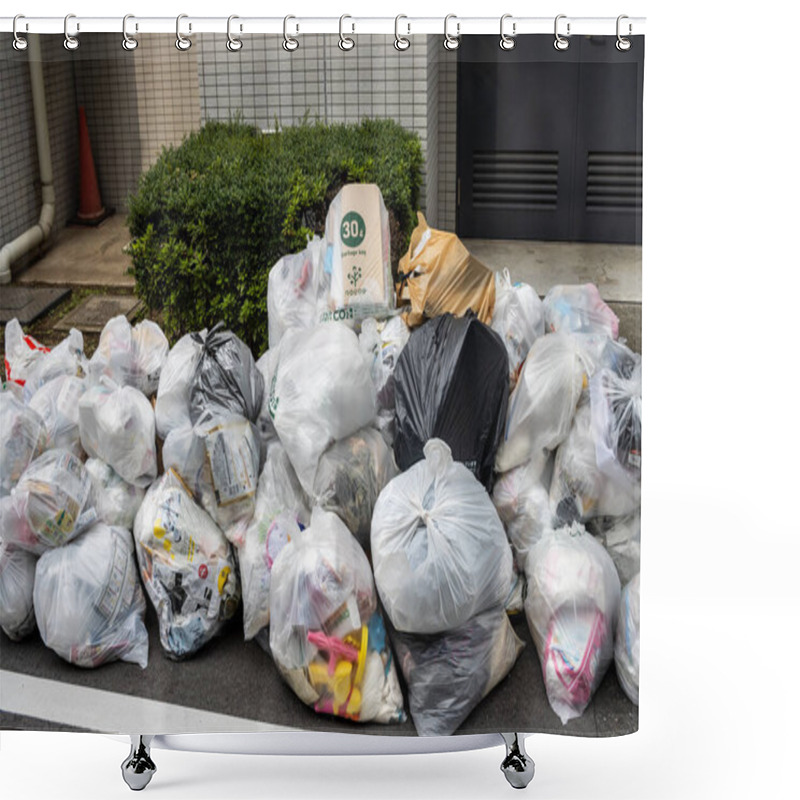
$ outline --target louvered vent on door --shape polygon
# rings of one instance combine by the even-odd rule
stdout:
[[[588,152],[586,207],[588,211],[640,212],[642,207],[642,153],[633,153]]]
[[[557,202],[558,166],[558,152],[516,151],[474,151],[473,156],[473,206],[477,208],[502,207],[517,209],[555,210]]]

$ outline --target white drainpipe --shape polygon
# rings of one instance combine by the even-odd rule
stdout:
[[[11,264],[46,240],[49,236],[53,227],[55,215],[55,195],[53,183],[53,173],[47,117],[46,102],[39,35],[28,35],[28,49],[31,84],[42,196],[42,206],[38,223],[4,246],[0,251],[0,284],[8,284],[11,280]]]

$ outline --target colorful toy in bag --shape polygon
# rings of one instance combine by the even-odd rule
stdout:
[[[619,682],[629,699],[638,707],[639,701],[640,626],[640,580],[638,571],[635,577],[623,588],[618,618],[614,654],[616,670]]]
[[[282,339],[270,390],[269,408],[276,431],[294,467],[303,489],[311,496],[314,492],[314,481],[320,457],[330,445],[355,433],[372,422],[376,413],[375,393],[369,371],[360,353],[356,334],[343,323],[333,322],[307,330],[289,330]]]
[[[614,651],[614,632],[620,597],[620,583],[612,560],[600,544],[576,522],[569,526],[549,531],[531,548],[526,566],[528,592],[525,602],[526,617],[541,663],[549,703],[564,725],[571,719],[582,715],[610,665]]]
[[[310,527],[298,534],[281,551],[273,566],[270,599],[270,646],[274,660],[284,678],[300,699],[320,713],[331,714],[362,722],[396,723],[405,720],[402,695],[366,555],[336,515],[314,507]]]
[[[367,427],[346,438],[335,443],[321,456],[314,483],[313,503],[322,508],[337,514],[364,549],[369,552],[371,523],[375,504],[382,490],[398,473],[392,452],[377,429]]]
[[[152,405],[139,390],[131,386],[120,386],[104,375],[99,383],[88,388],[80,399],[78,406],[80,438],[83,448],[90,457],[98,458],[108,464],[126,481],[142,488],[146,487],[157,477],[157,465],[155,441],[155,417]]]
[[[270,348],[276,348],[286,330],[298,328],[307,329],[317,324],[321,312],[327,304],[319,298],[321,278],[323,267],[325,244],[321,238],[314,236],[302,252],[284,256],[275,263],[269,271],[267,301],[269,344]]]
[[[543,471],[550,452],[555,450],[566,437],[569,432],[581,393],[587,384],[587,371],[581,347],[574,338],[563,334],[549,334],[536,339],[523,366],[518,382],[509,400],[504,437],[498,449],[495,465],[498,472],[505,472],[528,461],[533,461],[532,469]]]
[[[617,340],[619,331],[619,319],[601,297],[598,289],[594,284],[588,283],[581,285],[558,285],[551,288],[544,297],[544,309],[546,330],[550,332],[575,333],[600,333]]]
[[[257,420],[263,401],[264,388],[263,379],[255,364],[251,351],[243,341],[230,331],[224,329],[224,323],[217,323],[202,341],[202,351],[198,360],[190,391],[190,419],[194,425],[207,410],[221,415],[238,414],[253,422]],[[192,334],[198,339],[203,338],[198,334]]]
[[[34,579],[37,559],[35,555],[11,544],[0,536],[0,627],[11,640],[19,641],[32,633],[36,626],[33,602]]]
[[[18,320],[14,318],[6,324],[4,338],[5,351],[4,356],[5,380],[21,386],[25,384],[28,374],[39,359],[50,350],[31,336],[25,335]]]
[[[169,352],[160,373],[155,406],[156,429],[159,437],[164,440],[172,429],[191,424],[190,413],[190,396],[191,386],[207,332],[205,329],[198,333],[184,335]]]
[[[239,415],[220,415],[207,410],[193,427],[183,427],[172,430],[165,442],[162,453],[164,469],[174,469],[190,489],[195,499],[211,516],[222,529],[229,541],[237,546],[242,544],[245,531],[255,512],[255,497],[260,465],[261,448],[257,430],[251,422]]]
[[[149,642],[144,620],[146,607],[143,591],[139,581],[131,534],[127,530],[98,523],[74,541],[44,554],[37,563],[34,590],[34,606],[37,625],[44,644],[64,659],[80,667],[92,668],[111,661],[120,660],[137,664],[143,668],[147,667]]]
[[[349,184],[343,186],[330,205],[326,218],[324,266],[320,278],[322,289],[328,300],[319,317],[319,322],[359,320],[371,316],[387,316],[395,307],[391,263],[389,217],[379,187],[375,184]]]
[[[80,331],[74,328],[70,330],[69,335],[49,352],[36,359],[28,372],[24,388],[24,398],[26,403],[30,402],[37,390],[59,376],[83,377],[86,364],[83,349],[83,337]]]
[[[454,733],[476,706],[511,670],[524,645],[515,633],[503,608],[496,607],[482,612],[455,630],[440,634],[417,635],[395,632],[392,639],[408,689],[410,713],[419,736],[445,736]]]
[[[141,577],[158,617],[161,646],[168,657],[177,660],[191,656],[221,631],[237,610],[240,596],[234,557],[231,547],[210,516],[195,503],[188,489],[173,470],[168,470],[148,491],[135,519],[134,535]]]
[[[446,314],[429,321],[414,331],[399,358],[395,374],[395,408],[396,430],[394,450],[398,467],[404,471],[422,458],[424,444],[435,437],[447,443],[455,459],[466,465],[485,487],[491,488],[496,453],[502,438],[508,400],[508,367],[506,351],[498,335],[469,312],[461,318]]]
[[[404,313],[405,322],[412,328],[429,319],[448,312],[456,316],[461,316],[471,309],[483,323],[490,325],[494,309],[496,288],[494,273],[468,252],[456,235],[429,227],[423,215],[418,212],[418,224],[411,236],[408,252],[400,261],[398,269],[398,302],[410,304],[410,309]]]
[[[0,450],[0,498],[10,494],[29,464],[44,451],[47,441],[47,431],[43,420],[38,412],[28,407],[11,392],[3,389],[0,393],[0,429],[3,441]]]
[[[97,522],[97,515],[91,503],[91,483],[83,463],[73,454],[64,450],[55,449],[46,451],[28,466],[11,495],[0,499],[0,529],[4,541],[39,555],[51,548],[62,546]]]
[[[496,298],[491,326],[501,338],[508,354],[510,391],[514,389],[523,363],[534,341],[545,332],[543,304],[533,287],[520,281],[512,284],[508,268],[496,274]]]
[[[424,459],[389,482],[378,498],[372,520],[371,546],[375,580],[384,607],[394,627],[401,632],[420,633],[438,633],[455,629],[486,609],[503,605],[513,584],[512,555],[502,524],[487,492],[467,468],[454,460],[447,444],[436,438],[425,444]]]
[[[145,490],[127,482],[122,478],[106,463],[98,459],[90,458],[84,464],[91,481],[92,489],[91,501],[97,513],[99,520],[110,526],[122,527],[130,531],[133,527],[135,517],[145,495]]]
[[[46,383],[37,390],[30,400],[29,407],[39,413],[44,422],[47,435],[46,449],[58,448],[65,449],[80,457],[86,456],[80,441],[79,416],[79,403],[87,387],[86,379],[62,374]]]
[[[245,640],[253,639],[268,626],[270,618],[270,590],[272,566],[283,547],[303,529],[308,526],[310,519],[309,501],[280,442],[274,441],[269,446],[264,467],[259,478],[254,515],[238,551],[242,588]]]
[[[587,530],[601,542],[613,560],[622,584],[624,585],[630,582],[640,569],[641,535],[641,517],[638,507],[633,513],[619,517],[601,517],[591,520],[587,525]]]

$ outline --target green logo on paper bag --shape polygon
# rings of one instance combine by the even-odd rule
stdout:
[[[362,276],[362,272],[360,266],[354,266],[347,276],[350,283],[355,288]]]
[[[348,247],[357,247],[362,243],[365,237],[366,227],[362,216],[354,211],[346,213],[342,221],[340,232],[343,244]]]

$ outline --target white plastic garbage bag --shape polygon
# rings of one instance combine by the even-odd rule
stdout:
[[[616,672],[621,686],[631,701],[638,706],[639,702],[640,627],[640,579],[638,572],[623,589],[618,617],[614,652]]]
[[[273,566],[270,596],[270,645],[273,657],[282,675],[301,700],[320,713],[332,714],[361,722],[395,723],[405,720],[402,694],[378,603],[369,563],[362,549],[336,515],[314,508],[310,527],[296,535],[281,551]]]
[[[37,562],[34,590],[34,605],[37,625],[44,644],[64,659],[80,667],[91,668],[111,661],[120,660],[137,664],[143,668],[147,667],[149,642],[144,622],[146,605],[138,575],[131,531],[99,523],[65,546],[48,551]]]
[[[529,460],[543,469],[549,452],[556,449],[568,434],[581,393],[587,382],[586,368],[580,347],[573,338],[562,334],[549,334],[536,339],[522,368],[517,385],[510,396],[504,437],[496,455],[496,468],[498,472],[505,472]]]
[[[387,614],[396,630],[412,633],[437,633],[458,628],[480,612],[504,603],[513,583],[512,554],[501,522],[487,492],[467,467],[453,460],[450,449],[442,440],[432,439],[424,447],[424,459],[390,481],[379,497],[374,510],[371,533],[371,546],[376,584]]]
[[[14,318],[6,324],[4,338],[4,361],[6,380],[24,386],[28,375],[36,362],[45,354],[49,352],[49,348],[43,345],[31,336],[24,334],[18,319]]]
[[[256,369],[261,373],[265,387],[260,412],[255,423],[258,430],[262,451],[262,460],[266,457],[266,453],[269,447],[278,437],[269,409],[270,393],[278,361],[279,347],[273,347],[265,351],[256,362]]]
[[[88,455],[100,459],[109,465],[126,481],[140,487],[147,487],[157,476],[157,465],[155,439],[155,418],[152,405],[139,390],[131,386],[120,386],[104,376],[99,383],[87,389],[79,401],[79,425],[81,444]]]
[[[71,375],[61,375],[49,381],[40,387],[30,399],[29,407],[37,412],[44,422],[47,436],[46,449],[58,448],[66,449],[80,457],[85,455],[80,439],[79,420],[79,402],[87,387],[85,379]]]
[[[367,427],[346,438],[335,443],[321,456],[315,477],[313,501],[315,505],[337,514],[364,549],[369,552],[372,517],[377,499],[383,489],[398,473],[393,454],[382,435],[374,428]]]
[[[272,566],[282,548],[310,522],[310,502],[301,487],[283,446],[276,440],[269,447],[264,467],[259,478],[254,516],[245,533],[243,544],[238,549],[242,589],[245,641],[254,638],[270,623],[270,590]]]
[[[108,321],[102,331],[98,345],[88,365],[89,374],[97,380],[104,374],[120,385],[135,387],[148,397],[155,393],[159,384],[160,373],[169,352],[169,342],[157,324],[149,320],[145,320],[132,327],[124,315],[120,315]]]
[[[544,298],[544,308],[546,329],[550,332],[579,333],[602,333],[616,340],[619,332],[619,319],[601,297],[598,289],[594,284],[588,283],[581,285],[558,285],[551,288]]]
[[[145,495],[145,489],[129,483],[121,477],[106,463],[98,459],[89,458],[84,465],[91,481],[92,489],[91,501],[97,513],[99,520],[110,526],[116,526],[132,530],[135,517]]]
[[[155,407],[156,427],[158,435],[163,441],[173,429],[190,424],[190,396],[191,386],[207,332],[205,329],[199,333],[188,334],[182,337],[169,352],[160,373]]]
[[[271,349],[277,347],[285,331],[291,329],[308,329],[315,325],[324,306],[319,296],[325,246],[324,240],[315,236],[302,252],[284,256],[273,265],[269,272],[267,302],[269,345]]]
[[[395,316],[386,321],[379,322],[371,316],[362,322],[359,338],[359,345],[369,369],[376,391],[379,409],[394,410],[394,372],[399,356],[409,339],[410,330],[401,316]]]
[[[640,570],[641,536],[641,516],[638,508],[633,513],[619,517],[602,517],[591,520],[587,528],[603,545],[615,564],[622,585],[629,583]]]
[[[0,396],[0,498],[8,495],[17,483],[29,464],[45,450],[47,439],[47,431],[40,414],[28,407],[10,391],[2,390]]]
[[[334,442],[349,436],[372,421],[376,412],[375,394],[369,372],[360,353],[356,334],[342,323],[331,323],[308,330],[287,332],[281,343],[277,365],[270,389],[269,409],[276,430],[296,471],[301,484],[309,495],[313,494],[315,477],[320,456]]]
[[[161,645],[168,657],[177,660],[191,656],[221,631],[226,621],[232,617],[238,607],[240,592],[232,549],[222,533],[208,514],[195,503],[186,487],[174,471],[168,470],[148,491],[135,519],[134,532],[140,575],[158,616]]]
[[[36,359],[28,372],[24,390],[25,401],[29,402],[36,392],[50,381],[60,376],[83,376],[86,363],[83,350],[83,337],[80,331],[74,328],[70,330],[69,335],[49,352]]]
[[[440,634],[419,635],[394,632],[392,639],[408,689],[410,713],[419,736],[444,736],[452,734],[486,695],[509,673],[524,645],[515,633],[503,608],[495,607],[484,611],[454,630]]]
[[[229,541],[237,546],[241,546],[245,531],[253,516],[257,483],[259,475],[261,448],[256,427],[241,415],[220,416],[206,411],[193,427],[183,426],[172,431],[164,443],[162,457],[165,470],[173,468],[191,490],[196,501],[205,509],[224,532]]]
[[[7,636],[14,641],[20,641],[34,631],[36,625],[33,603],[34,578],[37,559],[35,555],[20,548],[4,540],[0,533],[0,626]]]
[[[530,549],[526,566],[528,593],[525,602],[526,617],[541,663],[549,703],[564,725],[571,719],[582,715],[612,660],[614,649],[614,628],[619,607],[620,583],[612,560],[600,544],[577,523],[546,532],[540,541]]]
[[[523,282],[512,283],[509,271],[505,269],[495,274],[496,288],[496,299],[491,326],[501,337],[508,352],[510,389],[515,387],[521,368],[535,339],[543,335],[545,331],[543,303],[533,287]]]

